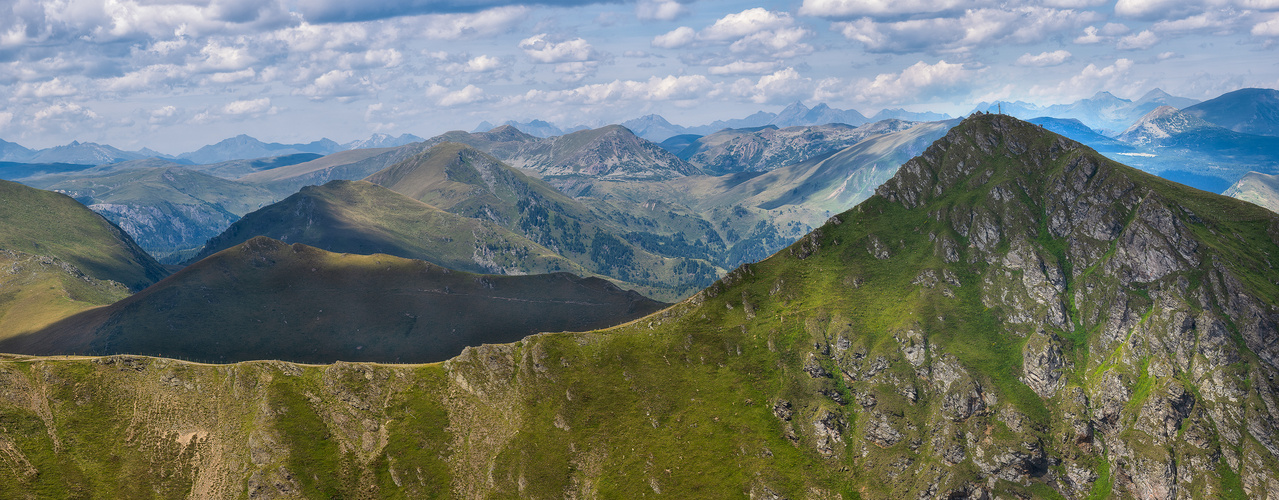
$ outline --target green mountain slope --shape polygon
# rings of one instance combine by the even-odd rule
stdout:
[[[179,167],[131,169],[103,176],[73,177],[48,185],[47,189],[64,193],[75,198],[122,228],[142,247],[158,259],[167,263],[177,263],[199,248],[210,238],[219,234],[240,217],[275,200],[275,195],[266,189]]]
[[[264,359],[316,362],[350,361],[419,362],[439,361],[457,355],[465,346],[491,342],[511,342],[536,332],[597,328],[620,323],[659,309],[662,305],[597,278],[580,278],[567,273],[520,276],[480,275],[450,270],[427,262],[382,255],[335,254],[299,244],[290,245],[260,236],[187,267],[167,279],[120,302],[68,318],[40,332],[0,342],[0,351],[42,354],[89,353],[135,353],[224,362]]]
[[[1279,269],[1279,216],[1249,204],[1181,186],[1115,163],[1080,145],[1006,116],[975,115],[909,162],[872,197],[766,261],[742,267],[680,305],[605,332],[537,335],[513,344],[471,348],[445,363],[421,366],[342,364],[309,367],[272,362],[211,366],[135,357],[53,360],[17,358],[1,363],[7,452],[0,489],[54,496],[89,490],[111,495],[220,496],[502,497],[849,498],[1267,498],[1279,478],[1279,411],[1273,407],[1279,359]]]
[[[139,290],[168,275],[167,271],[117,227],[66,195],[37,189],[7,181],[0,181],[0,230],[0,250],[11,250],[37,256],[47,256],[69,264],[91,278],[116,281],[134,290]]]
[[[699,258],[659,256],[626,240],[608,222],[583,204],[565,195],[541,180],[526,175],[483,152],[459,143],[441,143],[409,159],[369,176],[366,180],[454,214],[495,222],[548,248],[588,270],[635,286],[642,293],[665,301],[685,297],[715,279],[718,269]]]
[[[1258,205],[1275,212],[1279,212],[1279,176],[1265,174],[1257,172],[1249,172],[1222,194]]]
[[[563,271],[585,274],[582,268],[540,245],[493,223],[454,215],[374,184],[361,181],[332,181],[324,185],[304,187],[299,193],[247,215],[209,242],[190,262],[194,262],[258,236],[265,236],[290,243],[301,243],[331,252],[365,254],[381,253],[406,258],[424,260],[455,270],[497,274],[533,274]]]
[[[314,160],[241,176],[240,181],[265,187],[280,196],[288,196],[308,185],[321,185],[333,180],[358,180],[416,154],[427,148],[422,142],[391,148],[382,148],[360,149],[337,152]]]
[[[0,339],[28,333],[44,328],[56,321],[93,307],[110,304],[129,296],[129,289],[116,282],[96,279],[87,276],[74,267],[64,262],[48,256],[38,256],[12,250],[0,250],[0,265],[5,271],[0,277]]]

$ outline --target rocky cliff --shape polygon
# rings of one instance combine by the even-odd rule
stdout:
[[[262,362],[210,367],[149,358],[11,359],[0,364],[0,473],[5,494],[63,496],[90,491],[118,497],[527,497],[988,498],[1279,498],[1279,407],[1276,403],[1279,307],[1279,217],[1255,206],[1177,185],[1112,162],[1078,144],[1007,116],[973,115],[906,165],[872,197],[765,261],[740,268],[684,303],[600,333],[539,334],[511,344],[471,348],[443,364],[420,366],[335,365],[307,366]]]

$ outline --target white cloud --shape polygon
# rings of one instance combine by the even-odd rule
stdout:
[[[78,93],[75,88],[55,77],[51,80],[37,83],[23,83],[17,86],[13,94],[15,97],[32,99],[43,99],[55,97],[64,97],[76,95]]]
[[[1071,53],[1065,50],[1059,50],[1051,52],[1045,52],[1035,55],[1027,53],[1019,57],[1016,61],[1018,65],[1029,66],[1043,67],[1060,65],[1067,61],[1072,57]]]
[[[248,100],[239,100],[228,103],[222,109],[222,113],[228,115],[254,115],[269,112],[272,108],[270,98],[263,98]]]
[[[585,39],[577,38],[560,42],[554,42],[547,39],[547,34],[543,33],[521,40],[518,45],[521,49],[535,61],[541,63],[550,63],[577,62],[593,60],[595,55],[592,47]]]
[[[1149,30],[1144,30],[1139,33],[1120,38],[1117,44],[1117,48],[1121,50],[1143,50],[1152,47],[1160,41],[1159,37],[1153,32]]]
[[[978,0],[841,0],[804,0],[799,10],[799,14],[808,16],[827,17],[886,16],[932,13],[969,9],[989,5],[994,2]]]
[[[1227,32],[1233,30],[1235,26],[1239,25],[1245,16],[1240,13],[1216,11],[1212,11],[1175,20],[1165,20],[1157,22],[1150,28],[1155,32],[1172,32],[1176,33],[1198,31],[1210,31]]]
[[[214,73],[205,77],[205,81],[214,83],[223,84],[243,82],[251,80],[257,76],[257,72],[252,68],[246,68],[241,71]]]
[[[1089,26],[1084,29],[1084,34],[1074,39],[1074,43],[1079,44],[1094,44],[1106,42],[1113,40],[1116,36],[1123,35],[1131,31],[1127,26],[1119,23],[1108,23],[1099,29],[1094,26]]]
[[[671,0],[640,0],[637,4],[635,11],[636,17],[642,20],[651,20],[672,21],[689,13],[688,8],[679,2]]]
[[[250,55],[247,47],[232,47],[222,46],[218,41],[211,41],[200,50],[203,59],[198,66],[201,70],[211,72],[230,72],[242,70],[255,63],[257,59]]]
[[[792,26],[794,21],[789,14],[770,11],[766,9],[757,7],[737,13],[729,14],[719,19],[713,24],[700,32],[698,37],[704,40],[721,41],[733,40],[764,31]]]
[[[1251,34],[1256,36],[1279,37],[1279,14],[1272,16],[1267,20],[1255,24],[1251,29]]]
[[[1140,18],[1146,18],[1155,17],[1161,15],[1166,15],[1171,12],[1182,10],[1186,3],[1179,0],[1117,0],[1114,9],[1115,14],[1123,17]]]
[[[530,90],[515,100],[560,103],[599,104],[627,100],[650,101],[661,101],[694,99],[716,95],[715,86],[709,79],[701,75],[676,76],[672,75],[663,78],[651,77],[646,81],[618,80],[608,83],[586,85],[572,89],[557,91]]]
[[[504,68],[506,65],[502,59],[486,55],[481,55],[472,58],[462,63],[456,63],[446,66],[446,71],[456,73],[456,72],[471,73],[486,73],[495,71]]]
[[[1051,87],[1037,86],[1031,87],[1030,94],[1035,95],[1069,99],[1088,96],[1100,90],[1107,90],[1120,87],[1125,83],[1125,79],[1134,62],[1125,58],[1116,60],[1111,66],[1099,67],[1094,64],[1089,64],[1078,74]]]
[[[855,100],[879,104],[894,104],[909,100],[922,101],[935,96],[952,94],[963,89],[964,85],[973,79],[975,71],[966,69],[962,64],[953,64],[942,60],[932,65],[920,61],[898,73],[879,74],[872,80],[863,80],[852,87],[856,93]]]
[[[739,60],[725,65],[715,66],[708,68],[709,73],[715,75],[763,74],[774,72],[781,63],[777,61],[755,62],[748,62]]]
[[[64,133],[99,125],[100,116],[92,110],[75,103],[59,102],[40,109],[31,115],[29,122],[30,127],[38,131],[51,132],[55,131]]]
[[[693,28],[682,26],[667,33],[656,36],[651,42],[651,46],[659,48],[667,48],[671,49],[685,46],[696,40],[696,32]]]
[[[788,102],[812,96],[813,86],[812,80],[802,76],[794,68],[789,67],[761,77],[753,82],[747,79],[740,79],[732,85],[732,94],[759,104]]]
[[[439,106],[449,107],[478,102],[484,98],[484,91],[474,85],[468,85],[465,87],[455,91],[445,93],[437,102]]]
[[[151,111],[148,114],[148,122],[152,125],[165,125],[174,123],[179,116],[179,109],[172,105],[168,105]]]
[[[690,27],[684,26],[655,37],[651,42],[652,46],[660,48],[679,48],[699,42],[703,44],[729,44],[729,49],[740,57],[746,57],[774,59],[795,57],[813,52],[813,48],[802,41],[813,34],[810,30],[795,25],[795,21],[788,13],[771,11],[763,8],[754,8],[735,13],[727,14],[699,32]]]
[[[403,61],[403,54],[394,48],[384,48],[353,53],[343,54],[338,60],[338,65],[343,68],[348,69],[357,69],[389,68],[399,66]]]
[[[425,16],[424,25],[420,25],[421,21],[415,19],[405,27],[419,33],[426,38],[448,40],[482,37],[508,32],[526,19],[530,8],[523,6],[505,6],[471,14],[446,14]]]
[[[334,98],[342,102],[348,102],[362,96],[367,95],[377,90],[369,76],[358,76],[353,70],[331,70],[313,79],[309,84],[294,91],[295,94],[305,96],[312,100],[319,101]]]
[[[832,23],[832,29],[837,30],[847,38],[864,44],[867,51],[886,53],[938,52],[954,52],[967,51],[980,46],[1011,43],[1024,44],[1040,42],[1055,34],[1075,29],[1098,18],[1095,12],[1064,10],[1039,7],[1020,7],[1012,9],[975,9],[967,11],[960,17],[914,19],[881,23],[869,18]]]

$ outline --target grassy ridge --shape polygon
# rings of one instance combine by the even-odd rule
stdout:
[[[36,189],[6,181],[0,181],[0,220],[6,221],[0,228],[0,249],[11,250],[39,256],[50,256],[66,262],[95,279],[116,281],[134,290],[138,290],[155,282],[167,275],[167,271],[138,246],[121,230],[71,198],[61,194]]]

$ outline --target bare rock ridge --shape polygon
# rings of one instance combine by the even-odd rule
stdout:
[[[1279,498],[1279,331],[1279,216],[1256,206],[1172,183],[1115,163],[1074,142],[1008,116],[979,114],[968,118],[905,165],[870,198],[764,261],[743,266],[682,303],[605,331],[531,336],[515,343],[468,348],[445,363],[419,366],[348,364],[309,367],[268,361],[219,366],[122,356],[76,360],[18,359],[0,362],[0,445],[0,493],[94,491],[126,497],[140,483],[167,496],[255,497],[612,497],[905,498]]]

